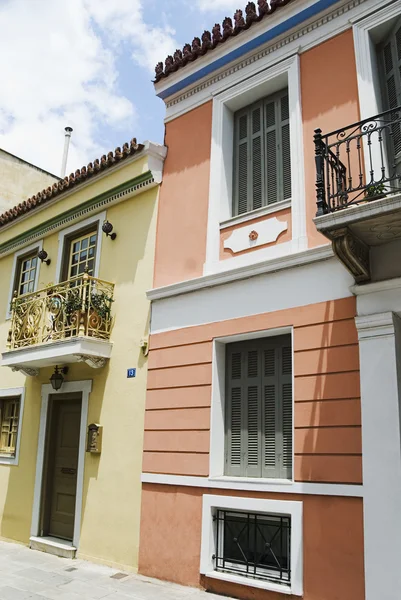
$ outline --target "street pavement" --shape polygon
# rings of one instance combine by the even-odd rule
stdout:
[[[32,550],[24,546],[0,541],[0,600],[157,600],[222,600],[221,596],[205,592],[196,588],[186,587],[175,584],[128,573],[124,573],[114,569],[77,559],[73,560],[61,558],[41,552]]]

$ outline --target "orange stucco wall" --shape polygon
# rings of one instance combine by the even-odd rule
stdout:
[[[294,326],[294,393],[295,401],[294,476],[296,481],[350,483],[358,484],[362,482],[359,370],[359,357],[357,335],[354,320],[356,307],[354,297],[340,300],[167,332],[151,336],[148,369],[148,386],[145,425],[143,472],[204,476],[209,475],[209,445],[212,366],[212,338],[274,328]]]
[[[327,243],[327,239],[318,233],[312,220],[316,213],[315,169],[313,135],[316,128],[322,129],[323,133],[329,133],[337,129],[359,121],[360,117],[357,83],[357,77],[352,28],[300,55],[301,73],[301,92],[303,123],[306,195],[306,211],[308,243],[310,247]]]
[[[244,599],[281,600],[283,595],[200,577],[199,570],[201,542],[202,508],[202,494],[214,494],[303,501],[304,600],[364,600],[363,529],[363,508],[361,499],[353,498],[283,494],[267,494],[198,488],[144,484],[142,496],[141,533],[139,564],[139,573],[172,581],[186,585],[201,586],[211,591]],[[296,600],[296,596],[284,596]]]
[[[212,103],[209,102],[166,124],[165,143],[169,149],[164,166],[163,182],[160,190],[155,263],[154,286],[158,287],[202,275],[206,252],[206,239],[209,186],[212,116]]]
[[[292,232],[291,209],[285,209],[272,214],[247,221],[246,223],[225,228],[220,231],[220,261],[231,257],[254,252],[260,249],[272,246],[276,244],[290,241],[292,238]],[[224,248],[224,241],[230,237],[233,231],[253,225],[255,225],[255,231],[258,232],[257,224],[263,222],[276,217],[280,221],[287,222],[287,230],[281,233],[275,241],[270,243],[251,248],[235,253],[230,248]]]

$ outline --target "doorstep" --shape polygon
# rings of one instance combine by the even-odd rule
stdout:
[[[39,537],[32,536],[30,539],[30,547],[31,549],[40,551],[55,555],[63,558],[74,559],[77,549],[72,543],[66,540],[63,540],[49,536],[43,537]]]

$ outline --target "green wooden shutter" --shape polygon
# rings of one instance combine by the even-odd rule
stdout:
[[[290,146],[290,131],[289,108],[289,99],[287,91],[285,94],[281,96],[279,100],[280,104],[281,130],[281,145],[280,149],[281,165],[281,171],[280,176],[282,180],[281,192],[280,199],[291,199],[291,169]]]
[[[287,339],[281,349],[281,405],[282,437],[282,458],[280,468],[280,477],[285,478],[292,478],[293,436],[293,419],[292,415],[293,411],[292,390],[292,355],[291,340]]]
[[[234,210],[235,214],[242,214],[248,212],[250,180],[249,171],[250,141],[250,114],[249,109],[246,109],[236,114],[235,119],[235,150],[234,154],[235,158],[234,173],[234,195],[235,201]]]
[[[228,349],[227,354],[227,363],[226,376],[227,382],[226,421],[226,474],[238,476],[242,476],[243,468],[243,431],[244,411],[245,397],[244,397],[242,376],[243,374],[242,355],[241,348]]]
[[[251,114],[252,134],[251,168],[251,179],[252,183],[251,192],[251,201],[248,206],[248,210],[254,210],[262,207],[264,200],[264,166],[265,160],[264,155],[263,132],[263,107],[262,103],[252,106]]]
[[[288,91],[284,90],[250,106],[236,113],[234,119],[234,215],[242,214],[282,200],[291,198],[290,130]]]
[[[226,357],[227,364],[226,409],[226,463],[225,474],[236,476],[282,478],[290,478],[292,473],[292,353],[290,336],[282,336],[228,345]]]
[[[266,99],[265,102],[265,123],[266,157],[265,167],[266,173],[266,204],[269,205],[282,200],[291,198],[291,174],[290,141],[289,99],[287,89]]]
[[[401,105],[401,23],[399,20],[396,26],[381,47],[383,70],[384,96],[386,109],[396,108]],[[392,136],[387,136],[390,154],[390,162],[393,161],[399,162],[401,155],[401,128],[398,122],[391,127]]]

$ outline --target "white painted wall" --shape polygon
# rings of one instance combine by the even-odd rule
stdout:
[[[366,600],[395,600],[400,597],[401,581],[400,561],[401,557],[401,446],[400,423],[400,387],[401,383],[400,368],[401,319],[391,312],[373,314],[356,318],[360,347],[363,457],[365,578]]]
[[[186,327],[282,310],[351,296],[350,287],[353,281],[351,276],[337,259],[333,258],[316,263],[249,278],[172,297],[156,300],[152,304],[152,317],[151,330],[153,334],[161,331]]]

